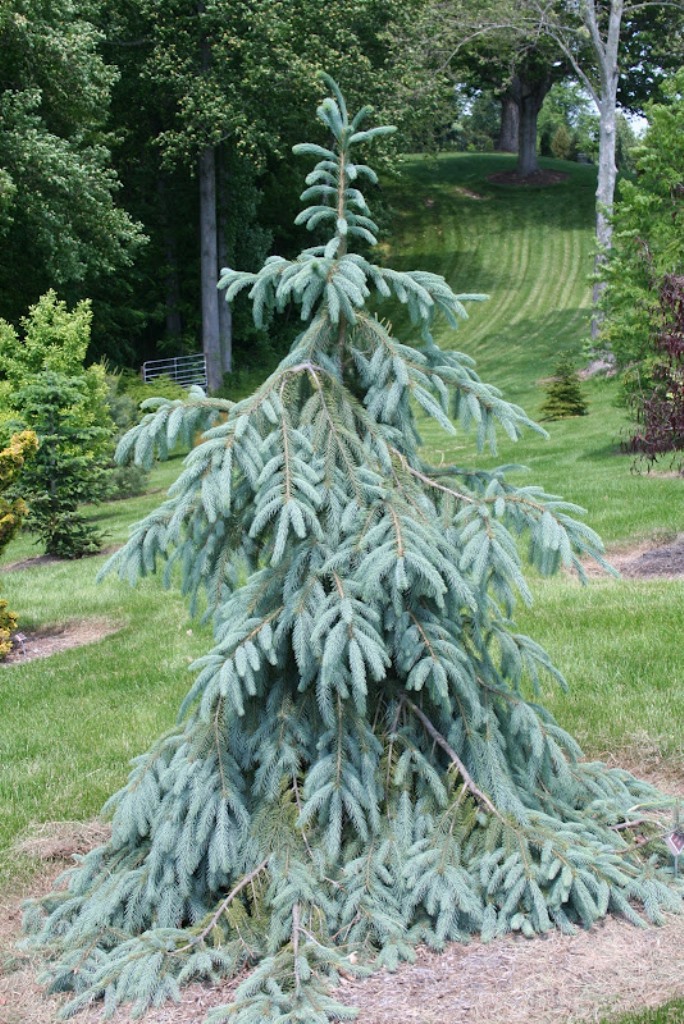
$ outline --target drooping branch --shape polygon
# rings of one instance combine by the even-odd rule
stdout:
[[[460,775],[467,790],[496,817],[503,821],[505,820],[491,800],[477,785],[460,758],[445,738],[437,729],[421,709],[412,701],[405,696],[400,700],[420,721],[430,736],[447,754]]]

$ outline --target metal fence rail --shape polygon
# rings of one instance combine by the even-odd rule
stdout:
[[[183,387],[187,387],[196,384],[206,388],[207,383],[205,355],[201,354],[190,355],[146,361],[142,367],[143,382],[148,383],[160,376],[167,376]]]

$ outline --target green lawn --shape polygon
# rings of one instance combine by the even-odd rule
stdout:
[[[620,1017],[602,1018],[600,1024],[681,1024],[684,1020],[684,1000],[674,1000],[660,1007],[643,1011],[639,1013],[629,1013]]]
[[[23,867],[10,848],[17,835],[32,823],[51,819],[88,819],[126,778],[129,760],[173,723],[177,708],[190,683],[187,664],[207,648],[209,628],[191,621],[179,596],[149,579],[133,590],[113,577],[94,583],[105,557],[2,573],[0,587],[26,629],[95,616],[121,623],[121,630],[93,645],[0,671],[0,881]],[[546,161],[570,174],[568,182],[545,189],[523,190],[492,185],[486,175],[510,166],[511,158],[497,155],[448,155],[404,161],[407,179],[384,186],[394,228],[385,254],[404,268],[422,266],[443,274],[461,291],[489,292],[491,301],[471,306],[471,319],[453,336],[441,330],[438,341],[463,349],[475,357],[481,374],[535,415],[543,397],[538,381],[552,372],[555,353],[562,348],[578,354],[588,330],[592,244],[594,169]],[[564,726],[577,735],[589,754],[647,751],[684,770],[681,709],[684,705],[684,582],[599,579],[585,588],[566,576],[551,580],[533,579],[534,607],[518,610],[518,626],[546,646],[570,683],[569,694],[551,690],[544,698]],[[590,415],[550,424],[548,440],[531,434],[517,445],[503,442],[497,456],[474,454],[468,437],[448,435],[425,422],[423,439],[432,459],[473,464],[519,462],[529,466],[528,479],[587,508],[587,519],[612,546],[654,536],[666,538],[684,530],[684,478],[665,473],[639,474],[618,445],[627,428],[614,383],[594,380],[585,384]],[[122,542],[130,525],[157,504],[181,465],[178,458],[154,470],[149,495],[92,509],[111,546]],[[4,553],[5,564],[37,553],[30,537],[21,537]],[[659,1016],[626,1017],[623,1024],[667,1024],[684,1018],[663,1007]]]
[[[544,397],[539,381],[551,374],[558,350],[579,354],[589,329],[593,240],[594,168],[548,160],[543,166],[568,172],[567,182],[540,190],[492,185],[487,176],[512,166],[511,156],[449,154],[434,158],[409,158],[404,165],[411,184],[390,187],[390,201],[397,214],[388,255],[405,268],[427,264],[462,292],[490,292],[490,301],[469,305],[470,319],[455,333],[440,327],[436,333],[440,344],[461,349],[476,359],[478,372],[535,417]],[[684,582],[599,579],[586,588],[563,578],[533,581],[534,607],[518,611],[519,626],[548,648],[570,683],[570,692],[549,691],[545,700],[564,726],[578,737],[589,753],[650,750],[684,764],[684,737],[680,728],[684,693]],[[469,437],[448,435],[427,419],[423,424],[423,440],[433,460],[488,466],[515,463],[528,467],[518,479],[539,485],[587,509],[587,519],[610,547],[650,538],[668,539],[684,529],[684,478],[670,473],[667,464],[651,474],[641,471],[620,447],[629,430],[624,410],[617,405],[617,382],[593,378],[582,386],[589,403],[589,414],[547,424],[547,440],[531,432],[516,445],[504,438],[496,455],[474,453]]]

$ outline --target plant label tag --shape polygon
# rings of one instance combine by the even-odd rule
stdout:
[[[665,836],[665,842],[673,856],[678,857],[684,852],[684,832],[676,830]]]

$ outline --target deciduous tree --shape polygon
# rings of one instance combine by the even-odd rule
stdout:
[[[684,441],[684,346],[681,313],[682,293],[681,281],[684,274],[684,236],[682,229],[684,205],[684,72],[680,72],[664,87],[668,102],[653,105],[648,109],[649,129],[637,157],[637,178],[622,181],[612,219],[613,245],[605,267],[606,289],[602,303],[605,316],[597,342],[613,351],[624,379],[629,402],[640,424],[635,440],[635,447],[654,457],[667,451],[681,448]]]
[[[500,100],[501,108],[500,150],[518,153],[517,174],[526,178],[538,171],[537,150],[537,122],[545,97],[554,83],[567,75],[567,63],[554,41],[543,36],[524,14],[524,8],[508,0],[483,3],[479,0],[436,0],[431,6],[432,17],[425,18],[422,27],[422,60],[431,68],[449,68],[452,75],[460,84],[467,83],[472,87],[492,89]]]
[[[111,164],[108,107],[115,71],[103,61],[99,51],[101,35],[71,0],[58,0],[48,5],[32,0],[9,0],[0,11],[0,242],[4,256],[0,263],[0,315],[18,325],[21,314],[49,287],[57,287],[72,300],[86,297],[90,284],[102,277],[110,278],[130,264],[143,240],[140,229],[117,203],[118,181]]]
[[[598,303],[603,286],[603,255],[610,249],[612,238],[611,214],[617,177],[616,149],[618,132],[618,96],[621,76],[627,79],[634,45],[639,47],[638,62],[642,67],[653,68],[654,37],[646,31],[639,33],[640,22],[643,18],[650,25],[652,3],[628,0],[582,0],[578,3],[571,2],[545,3],[541,0],[524,0],[523,6],[542,31],[554,40],[593,100],[599,113],[598,176],[596,194],[596,238],[598,250],[593,300]],[[665,0],[666,22],[670,24],[673,42],[677,33],[681,34],[684,5],[679,2]],[[595,314],[592,324],[592,336],[597,337],[600,322]],[[682,48],[680,44],[673,47],[678,51]],[[643,82],[643,69],[639,77]]]
[[[257,0],[206,0],[200,4],[192,0],[140,0],[151,48],[146,56],[143,74],[165,100],[167,115],[157,136],[167,163],[192,169],[197,177],[199,197],[199,241],[201,272],[202,344],[207,360],[209,390],[218,390],[224,372],[231,367],[232,334],[228,306],[220,302],[216,287],[219,270],[228,261],[227,240],[233,233],[241,211],[234,208],[232,170],[239,159],[246,160],[258,171],[274,158],[281,159],[296,137],[305,114],[318,93],[317,74],[323,66],[336,72],[354,95],[363,91],[373,100],[386,101],[398,85],[403,66],[395,58],[390,29],[394,19],[405,22],[419,1],[370,3],[360,0],[340,0],[321,17],[316,0]]]

